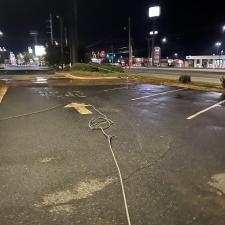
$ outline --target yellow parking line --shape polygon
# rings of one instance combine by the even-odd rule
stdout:
[[[147,98],[152,97],[153,97],[166,94],[171,93],[178,92],[184,90],[186,90],[186,88],[181,88],[183,89],[179,89],[163,92],[159,93],[150,95],[137,98],[132,99],[130,100],[134,101]]]
[[[221,104],[225,103],[225,100],[222,101],[211,106],[193,115],[187,118],[187,120],[191,120],[204,113],[212,109],[217,107],[218,106],[223,105]]]
[[[1,86],[0,84],[0,104],[2,102],[3,98],[5,95],[8,89],[8,87],[6,86]]]
[[[81,114],[84,115],[89,115],[93,113],[91,111],[86,108],[91,106],[83,103],[72,103],[67,105],[63,108],[73,108]]]

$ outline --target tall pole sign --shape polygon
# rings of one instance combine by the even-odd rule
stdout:
[[[149,18],[153,20],[153,30],[152,45],[152,66],[154,66],[154,56],[153,52],[154,54],[155,40],[155,34],[156,36],[155,30],[156,18],[160,16],[161,14],[161,10],[160,6],[156,5],[149,7]]]
[[[78,0],[72,0],[72,19],[71,36],[71,59],[72,63],[74,63],[78,62],[78,45],[79,47],[78,38]]]

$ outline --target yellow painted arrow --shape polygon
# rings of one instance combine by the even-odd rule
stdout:
[[[6,86],[1,86],[0,84],[0,104],[2,102],[3,98],[6,93],[8,89],[8,87]]]
[[[67,105],[63,108],[73,108],[81,114],[84,115],[89,115],[93,113],[91,111],[87,109],[87,107],[91,106],[84,103],[72,103]]]

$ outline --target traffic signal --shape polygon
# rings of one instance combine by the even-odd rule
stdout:
[[[110,54],[108,52],[106,55],[107,60],[108,59],[110,59]]]

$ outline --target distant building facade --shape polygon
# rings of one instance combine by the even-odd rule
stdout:
[[[186,59],[188,62],[190,68],[205,68],[220,69],[224,69],[225,67],[225,55],[213,55],[209,56],[187,56]]]

